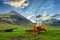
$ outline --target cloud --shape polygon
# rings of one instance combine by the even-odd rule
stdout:
[[[25,18],[30,19],[31,19],[32,16],[33,18],[34,14],[32,14],[30,15]]]
[[[28,19],[29,19],[32,17],[30,16],[25,17]]]
[[[60,12],[59,13],[60,15]]]
[[[5,0],[4,3],[5,4],[7,4],[17,8],[20,7],[25,8],[23,7],[28,6],[29,3],[27,3],[29,2],[25,3],[26,0],[8,0],[10,1]],[[23,5],[23,6],[22,7],[22,5]]]
[[[21,8],[24,8],[28,6],[29,4],[29,2],[25,3],[25,1],[21,6]]]
[[[34,20],[30,20],[31,22],[36,23],[36,21]]]
[[[25,17],[31,21],[31,22],[36,23],[36,21],[31,19],[31,17],[35,16],[33,15],[31,16],[30,16]]]

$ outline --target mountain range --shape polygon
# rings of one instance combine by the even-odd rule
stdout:
[[[31,25],[32,23],[32,22],[20,14],[13,10],[7,13],[1,14],[0,15],[0,24],[7,24],[20,25]]]
[[[53,26],[60,26],[60,20],[54,19],[48,19],[50,20],[46,20],[44,23],[44,25]]]
[[[20,14],[13,10],[7,13],[1,14],[0,15],[0,24],[6,24],[19,25],[32,25],[33,23],[29,20]],[[45,25],[52,26],[60,26],[60,20],[59,20],[52,18],[53,19],[45,20],[43,24]],[[41,15],[37,16],[38,17]]]
[[[49,17],[50,19],[45,20],[43,21],[43,25],[52,26],[60,26],[60,20],[59,20],[54,17],[59,17],[60,19],[60,14],[55,14],[57,15],[53,15],[51,19],[51,16]],[[37,18],[40,18],[41,16],[42,15],[38,15]]]

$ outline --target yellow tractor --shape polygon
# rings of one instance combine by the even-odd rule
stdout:
[[[35,22],[37,23],[33,23],[33,27],[32,30],[25,30],[25,33],[32,34],[37,34],[42,32],[46,32],[46,29],[48,26],[40,24],[42,23],[38,21]]]
[[[46,32],[46,30],[47,26],[43,25],[45,26],[37,26],[36,22],[35,24],[34,22],[32,30],[25,30],[25,33],[32,34],[38,34],[42,32]]]
[[[36,22],[33,26],[33,30],[35,30],[39,33],[42,32],[46,32],[46,30],[47,26],[43,25],[45,26],[36,26]]]
[[[31,30],[26,30],[25,33],[36,34],[43,32],[47,32],[46,31],[47,26],[45,24],[44,26],[44,21],[45,19],[44,18],[46,17],[45,13],[40,17],[41,16],[37,17],[36,16],[36,21],[33,25],[33,29]]]

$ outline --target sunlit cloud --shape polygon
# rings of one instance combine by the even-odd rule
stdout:
[[[25,3],[24,2],[21,6],[21,8],[24,8],[28,6],[29,4],[29,2]]]
[[[32,16],[33,18],[34,14],[32,14],[30,15],[25,18],[30,19],[31,19]]]
[[[59,13],[60,15],[60,12]]]
[[[4,3],[12,6],[17,8],[20,7],[24,8],[25,7],[29,5],[28,1],[26,4],[25,1],[27,0],[11,0],[9,1],[4,1]]]
[[[26,17],[26,18],[31,21],[31,22],[36,23],[36,21],[30,18],[35,17],[35,16],[36,15],[32,14]]]
[[[36,21],[34,20],[30,20],[31,22],[36,23]]]

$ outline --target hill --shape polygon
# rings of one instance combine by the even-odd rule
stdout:
[[[10,24],[23,25],[31,25],[33,23],[31,21],[25,18],[25,17],[13,10],[7,13],[1,14],[0,15],[0,23],[5,24]]]

